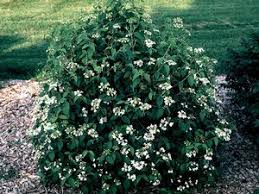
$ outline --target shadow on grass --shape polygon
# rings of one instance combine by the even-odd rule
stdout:
[[[43,41],[30,46],[24,47],[16,47],[22,44],[28,42],[22,37],[16,36],[6,35],[4,36],[0,36],[0,80],[7,79],[27,79],[33,76],[42,69],[46,62],[46,57],[47,59],[46,53],[47,45],[46,41]]]
[[[206,51],[209,57],[216,58],[219,62],[216,68],[218,74],[223,73],[225,69],[222,62],[226,56],[227,48],[233,48],[237,47],[240,40],[243,37],[248,33],[252,32],[256,29],[259,29],[259,24],[258,20],[259,14],[258,10],[259,4],[254,0],[244,2],[240,0],[232,1],[219,0],[215,1],[201,0],[191,0],[189,5],[182,9],[172,6],[162,6],[156,7],[152,10],[154,21],[155,23],[162,26],[166,18],[170,18],[179,17],[183,19],[186,28],[190,31],[192,35],[190,39],[190,42],[193,47],[203,47]]]

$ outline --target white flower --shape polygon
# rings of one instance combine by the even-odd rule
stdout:
[[[114,109],[113,107],[113,112],[115,115],[116,116],[121,116],[125,114],[125,110],[120,107],[115,107]]]
[[[165,97],[164,98],[164,103],[166,106],[170,106],[174,103],[176,102],[171,98],[173,97],[167,96]]]
[[[199,167],[199,166],[197,162],[190,162],[189,166],[188,170],[189,168],[189,171],[197,171]]]
[[[132,181],[133,183],[136,179],[136,175],[134,174],[130,175],[129,172],[127,175],[128,179]]]
[[[88,128],[87,134],[93,138],[98,138],[99,136],[96,130],[92,128],[90,128],[89,130]]]
[[[135,107],[141,103],[141,99],[139,98],[135,98],[131,99],[133,98],[128,98],[127,101],[128,102],[132,105],[131,106]]]
[[[155,42],[149,39],[148,39],[144,41],[146,42],[145,43],[148,48],[152,48],[154,44],[155,46],[156,43]]]
[[[89,71],[83,74],[85,78],[85,79],[89,79],[91,77],[95,76],[95,75],[94,71],[90,70]]]
[[[97,112],[98,108],[99,109],[101,101],[103,100],[99,99],[95,98],[97,99],[92,100],[91,105],[91,109],[93,112]]]
[[[83,117],[87,117],[88,116],[88,112],[84,106],[82,109],[82,115]]]
[[[133,134],[135,130],[132,125],[130,125],[126,127],[126,134],[128,134],[132,135]]]
[[[69,69],[74,69],[79,67],[79,65],[77,63],[71,62],[69,63],[68,63],[66,68]]]
[[[178,18],[174,18],[173,21],[173,26],[176,28],[183,28],[183,22],[181,18],[177,17]]]
[[[106,95],[109,96],[113,97],[117,95],[117,91],[116,90],[112,88],[108,88],[106,92]]]
[[[139,110],[145,111],[151,109],[152,107],[150,104],[146,103],[141,103],[139,107],[141,109]]]
[[[145,133],[143,138],[145,139],[143,140],[149,141],[153,141],[155,138],[154,134],[147,132],[148,133]]]
[[[205,78],[199,78],[199,80],[203,83],[201,84],[206,85],[210,83],[209,79]]]
[[[117,41],[121,43],[125,43],[123,44],[130,42],[130,39],[125,37],[126,38],[119,38]]]
[[[215,132],[218,137],[221,138],[222,138],[226,141],[230,141],[231,130],[226,128],[222,129],[216,128]]]
[[[167,60],[166,63],[170,66],[174,66],[178,64],[174,61],[172,60]]]
[[[136,169],[138,170],[142,170],[147,164],[146,165],[145,161],[138,161],[132,160],[134,161],[131,161],[132,166]]]
[[[132,171],[132,166],[127,164],[128,163],[124,163],[124,165],[121,170],[124,172],[128,172]]]
[[[204,155],[204,159],[210,161],[212,160],[213,153],[210,149],[210,151],[206,150],[206,154]]]
[[[197,54],[200,54],[204,52],[204,49],[202,48],[194,48],[194,52]]]
[[[98,32],[94,34],[93,33],[92,38],[96,38],[95,39],[100,37],[100,34]]]
[[[160,124],[159,125],[160,129],[164,131],[167,130],[168,125],[170,127],[171,127],[175,124],[169,120],[171,120],[171,118],[169,117],[167,118],[165,118],[161,119]]]
[[[152,58],[149,59],[151,60],[147,63],[150,67],[150,65],[154,65],[156,63],[156,59]]]
[[[78,91],[74,91],[74,95],[78,97],[81,97],[83,93],[83,91],[77,90]]]
[[[149,30],[144,30],[144,33],[150,36],[152,35],[152,32],[148,31]]]
[[[168,91],[169,90],[172,88],[171,84],[166,82],[167,83],[160,84],[159,87],[160,89]]]
[[[194,151],[187,152],[186,155],[189,159],[190,158],[195,157],[197,153],[196,150],[192,150]]]
[[[113,25],[113,28],[116,29],[121,29],[121,26],[117,23]]]
[[[187,115],[185,111],[181,110],[182,111],[178,111],[178,118],[184,119],[187,118]]]
[[[135,65],[139,67],[142,67],[143,65],[143,61],[142,60],[138,60],[133,62],[134,64]]]
[[[99,123],[102,124],[106,123],[107,121],[107,117],[102,117],[101,119],[100,117]]]

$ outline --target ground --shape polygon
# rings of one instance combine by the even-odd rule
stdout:
[[[1,19],[0,26],[0,78],[15,77],[30,77],[35,75],[46,62],[46,49],[51,30],[58,24],[77,20],[81,14],[89,11],[96,1],[90,0],[28,0],[19,1],[17,0],[0,0],[0,15]],[[232,48],[237,46],[240,39],[247,33],[252,30],[259,30],[259,0],[161,0],[145,0],[144,5],[149,12],[153,15],[156,23],[163,24],[164,17],[179,17],[183,18],[187,28],[191,31],[192,35],[191,41],[195,47],[203,47],[208,50],[208,54],[219,60],[223,58],[227,48]]]
[[[3,87],[0,90],[0,194],[40,194],[75,193],[75,192],[52,187],[45,187],[40,184],[36,172],[36,165],[35,156],[26,131],[32,126],[33,109],[39,90],[39,84],[33,81],[14,80],[0,83]],[[206,189],[198,194],[246,194],[255,192],[256,188],[259,188],[259,164],[258,149],[246,134],[240,133],[238,130],[233,132],[231,141],[219,148],[217,156],[221,173],[221,175],[215,187]],[[219,87],[217,96],[226,104],[230,99],[227,94],[229,90]],[[218,77],[218,83],[224,83],[224,77]]]

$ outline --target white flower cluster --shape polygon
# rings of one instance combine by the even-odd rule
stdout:
[[[134,61],[133,64],[139,67],[142,67],[143,65],[144,64],[142,60],[136,60],[138,61]]]
[[[172,88],[171,84],[166,82],[167,83],[159,84],[159,88],[166,91],[170,90]]]
[[[92,128],[90,128],[89,130],[88,128],[87,134],[93,138],[98,138],[99,136],[96,130]]]
[[[218,137],[221,138],[222,138],[226,141],[230,141],[230,136],[232,131],[231,130],[226,128],[222,129],[216,128],[215,132]]]
[[[199,168],[199,166],[197,162],[190,162],[189,166],[188,170],[189,168],[189,171],[193,171],[194,172],[198,170]]]
[[[195,150],[193,150],[188,152],[187,151],[186,156],[189,158],[191,158],[196,156],[197,155],[197,151]]]
[[[172,60],[171,60],[166,60],[168,61],[164,61],[170,66],[174,66],[178,64],[174,61]]]
[[[205,85],[210,84],[210,80],[207,78],[199,78],[199,82],[200,80],[202,84]]]
[[[148,143],[144,143],[144,146],[140,149],[136,150],[135,154],[137,158],[141,159],[145,158],[143,159],[148,159],[150,158],[149,154],[148,150],[149,151],[152,146],[152,145],[149,141]]]
[[[81,97],[83,93],[84,92],[80,90],[76,90],[75,92],[74,90],[74,95],[78,97]]]
[[[136,169],[140,171],[141,170],[146,166],[148,165],[144,162],[146,161],[138,161],[132,160],[131,163],[132,166]]]
[[[133,134],[135,130],[132,125],[130,125],[126,127],[126,134],[132,135]]]
[[[140,106],[139,107],[141,111],[146,111],[152,108],[152,106],[150,104],[146,103],[140,103]]]
[[[95,76],[95,75],[94,71],[90,70],[88,71],[87,72],[83,74],[85,79],[88,79],[94,76]]]
[[[45,103],[45,105],[49,106],[53,105],[57,103],[57,100],[55,96],[50,97],[47,95],[43,95],[45,96],[40,97],[38,100],[40,104],[43,103]]]
[[[176,28],[183,28],[184,27],[183,22],[183,20],[181,18],[177,17],[173,19],[173,26]]]
[[[71,62],[67,64],[66,68],[69,69],[75,69],[79,67],[79,65],[77,63]]]
[[[161,129],[161,130],[166,131],[168,126],[171,127],[175,124],[172,122],[171,121],[171,117],[167,117],[169,118],[165,118],[161,119],[159,126]]]
[[[126,37],[122,38],[119,38],[117,41],[121,43],[125,44],[130,42],[130,39]]]
[[[161,147],[159,150],[159,151],[156,152],[157,155],[163,158],[161,159],[168,162],[172,160],[172,158],[171,153],[166,153],[166,152],[165,148]]]
[[[113,25],[113,28],[116,29],[121,29],[121,26],[117,23]]]
[[[99,124],[103,124],[107,122],[107,117],[102,117],[101,119],[100,117]]]
[[[145,139],[143,140],[149,141],[153,141],[155,139],[155,135],[160,132],[160,131],[157,125],[155,124],[156,125],[151,124],[151,125],[147,127],[148,132],[145,133],[143,137]]]
[[[117,91],[115,89],[111,88],[109,83],[105,83],[105,85],[102,81],[98,87],[100,90],[100,92],[106,92],[106,95],[109,96],[113,97],[117,95]]]
[[[82,115],[83,117],[87,117],[88,115],[88,111],[84,106],[82,109]]]
[[[168,107],[175,103],[175,101],[171,98],[173,97],[167,96],[164,97],[164,102],[165,106],[169,106]]]
[[[153,45],[157,44],[155,42],[149,39],[147,39],[146,38],[145,43],[148,48],[152,48],[153,46]]]
[[[194,53],[199,54],[201,54],[205,52],[206,51],[202,48],[194,48]]]
[[[87,181],[87,173],[85,171],[81,171],[78,175],[78,179],[81,181]]]
[[[148,66],[153,65],[157,64],[156,63],[156,59],[154,58],[150,58],[149,62],[147,64]]]
[[[100,37],[100,33],[97,32],[93,34],[92,37],[92,38],[97,39]]]
[[[184,190],[194,186],[198,184],[198,180],[195,180],[195,182],[192,181],[190,177],[189,176],[189,180],[184,182],[184,185],[180,185],[177,187],[177,191],[181,191],[180,192],[184,191]],[[177,181],[179,183],[183,182],[181,180],[181,178],[182,178],[181,175]]]
[[[126,146],[128,144],[128,140],[124,138],[122,133],[120,133],[117,131],[113,131],[111,136],[118,144],[122,146]]]
[[[187,116],[187,115],[185,111],[181,110],[182,111],[178,111],[178,118],[183,119],[190,118],[188,117]]]
[[[91,106],[91,110],[94,112],[98,112],[96,111],[100,108],[100,104],[102,100],[101,99],[97,99],[97,98],[93,100],[92,99]]]
[[[147,30],[144,30],[144,34],[145,34],[149,36],[153,35],[151,34],[153,33]]]
[[[58,130],[54,130],[51,134],[50,136],[52,139],[56,139],[60,137],[61,137],[62,133]]]
[[[120,107],[115,107],[114,109],[113,107],[113,112],[115,115],[116,116],[121,116],[125,114],[125,110]]]
[[[210,150],[206,150],[206,154],[204,155],[204,159],[208,161],[210,161],[214,158],[212,158],[213,156],[213,152]]]
[[[139,98],[128,98],[127,101],[131,106],[136,107],[138,106],[140,110],[144,111],[148,110],[152,108],[152,104],[151,106],[150,104],[141,102],[141,99]]]
[[[122,170],[122,171],[127,173],[127,178],[133,182],[136,180],[136,175],[134,174],[130,174],[130,173],[133,169],[131,165],[129,165],[126,163],[124,163],[124,165],[121,170]]]

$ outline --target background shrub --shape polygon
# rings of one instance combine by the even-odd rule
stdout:
[[[81,190],[86,193],[91,193],[95,190],[99,193],[121,193],[151,191],[160,191],[164,193],[177,193],[186,192],[193,188],[213,183],[216,172],[212,162],[214,150],[221,140],[229,141],[231,130],[227,128],[227,122],[219,118],[214,99],[213,68],[215,61],[205,56],[203,48],[192,48],[186,42],[190,32],[185,30],[181,19],[177,18],[166,21],[162,31],[152,24],[152,19],[131,1],[116,0],[107,2],[107,6],[98,8],[92,15],[88,16],[78,23],[63,27],[54,32],[53,41],[48,51],[49,55],[50,79],[44,86],[35,111],[36,116],[35,125],[31,132],[33,142],[38,152],[38,162],[39,172],[43,182],[56,184]]]
[[[259,143],[259,131],[258,133],[259,127],[259,78],[258,80],[259,74],[259,33],[254,33],[248,37],[241,42],[240,48],[230,50],[226,62],[228,69],[227,80],[230,87],[236,91],[235,95],[233,96],[236,103],[240,105],[241,107],[245,107],[245,112],[247,115],[248,121],[245,127],[247,131],[257,138],[257,142]]]

